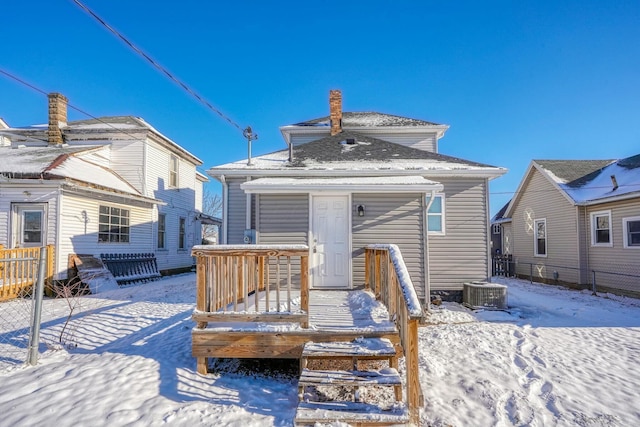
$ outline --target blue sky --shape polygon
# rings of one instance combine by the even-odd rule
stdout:
[[[175,1],[82,0],[90,8],[242,127],[251,126],[260,136],[253,146],[255,155],[285,148],[278,126],[327,115],[329,89],[342,89],[344,111],[379,111],[451,125],[440,145],[440,153],[509,168],[509,173],[491,183],[492,215],[511,197],[531,159],[586,159],[621,158],[640,153],[640,2],[636,1],[319,1],[254,1],[214,2],[189,0]],[[246,142],[239,131],[180,89],[69,0],[10,2],[2,7],[0,68],[12,73],[47,92],[62,92],[73,105],[95,116],[122,115],[140,116],[204,161],[202,171],[214,165],[246,158]],[[46,97],[0,75],[0,116],[14,127],[46,122]],[[70,109],[70,121],[87,117]]]

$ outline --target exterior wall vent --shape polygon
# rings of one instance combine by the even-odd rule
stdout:
[[[476,281],[472,282],[467,282],[463,284],[463,304],[472,309],[502,310],[507,309],[507,286],[498,284],[480,281]]]

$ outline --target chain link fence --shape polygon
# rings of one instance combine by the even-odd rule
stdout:
[[[516,277],[544,283],[566,286],[581,289],[588,289],[595,293],[610,293],[640,298],[640,265],[623,265],[609,264],[608,270],[579,268],[570,266],[571,262],[556,261],[552,263],[528,259],[515,259],[510,255],[497,255],[492,258],[492,275],[497,276]]]

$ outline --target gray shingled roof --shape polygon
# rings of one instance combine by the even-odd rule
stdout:
[[[359,127],[382,127],[405,126],[436,126],[440,124],[422,120],[409,118],[393,115],[376,112],[342,112],[342,128]],[[330,126],[330,117],[326,116],[294,124],[294,126]]]
[[[491,220],[492,223],[499,220],[503,219],[505,213],[511,201],[510,199],[494,216]]]
[[[571,186],[579,186],[585,183],[584,179],[589,175],[596,172],[615,161],[616,160],[534,160],[534,162],[538,164],[555,175],[566,183]],[[591,179],[587,179],[587,182]]]
[[[323,163],[337,162],[366,161],[388,162],[406,160],[429,160],[458,163],[478,167],[492,167],[492,166],[427,151],[417,149],[371,137],[350,131],[344,131],[335,135],[295,146],[293,150],[293,167],[304,167],[305,161],[310,160]]]

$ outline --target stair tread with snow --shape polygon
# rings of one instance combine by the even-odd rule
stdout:
[[[405,405],[401,403],[397,403],[389,409],[382,408],[378,405],[374,404],[358,402],[340,402],[333,401],[329,402],[300,402],[296,413],[295,422],[297,426],[304,425],[313,425],[317,423],[342,422],[350,424],[377,425],[403,425],[409,422],[409,416],[408,411]]]
[[[401,378],[397,370],[392,368],[385,368],[378,371],[370,370],[371,371],[345,370],[312,370],[304,368],[300,376],[298,386],[317,386],[321,385],[350,386],[372,386],[376,385],[385,386],[394,386],[402,384]]]
[[[309,342],[305,344],[302,354],[302,358],[320,358],[343,357],[357,357],[362,359],[371,358],[388,358],[396,355],[396,349],[389,339],[383,338],[359,338],[353,341],[341,342]]]

